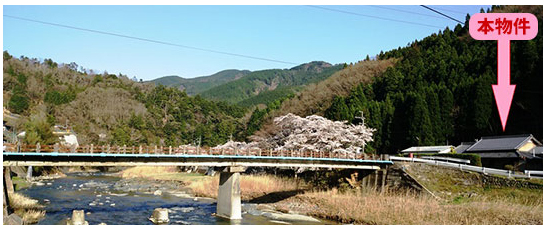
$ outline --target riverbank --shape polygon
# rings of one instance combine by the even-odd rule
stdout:
[[[11,194],[9,201],[10,201],[10,206],[13,210],[15,214],[21,218],[24,225],[34,224],[44,218],[46,212],[44,209],[44,205],[40,204],[38,200],[29,197],[17,192],[32,186],[38,186],[51,185],[51,180],[67,176],[64,173],[57,171],[52,173],[45,173],[45,175],[41,175],[33,178],[29,180],[16,176],[12,177],[12,180],[14,187],[15,192]]]
[[[274,204],[278,209],[292,209],[297,212],[302,211],[316,217],[334,220],[343,223],[378,225],[432,225],[543,225],[542,205],[535,205],[531,206],[513,203],[507,199],[503,199],[496,201],[488,201],[479,199],[463,203],[451,203],[441,202],[428,196],[416,196],[412,194],[396,193],[383,193],[371,192],[364,195],[357,193],[335,193],[323,191],[325,192],[307,192],[281,201]]]
[[[307,215],[344,223],[382,225],[407,224],[436,224],[463,225],[484,224],[504,225],[513,224],[534,225],[543,224],[543,214],[542,189],[535,189],[503,186],[497,187],[489,186],[471,189],[471,184],[453,183],[453,186],[460,186],[463,190],[468,189],[472,190],[463,195],[435,198],[428,196],[417,195],[412,193],[392,192],[379,193],[374,191],[363,192],[358,189],[352,189],[342,192],[334,188],[327,191],[315,191],[311,185],[298,180],[278,177],[271,175],[241,175],[241,188],[242,200],[251,203],[257,203],[259,209],[269,209],[278,212]],[[155,170],[153,174],[146,168],[130,168],[120,173],[122,177],[136,177],[161,181],[174,181],[190,189],[193,195],[213,198],[217,198],[218,177],[189,173],[178,172],[176,168]]]
[[[20,216],[24,225],[33,224],[37,223],[40,220],[45,216],[45,211],[43,210],[44,206],[38,203],[38,200],[33,199],[21,194],[17,193],[13,193],[10,197],[9,202],[10,200],[10,205],[16,215]]]
[[[118,175],[125,179],[136,179],[155,180],[161,182],[169,182],[178,183],[182,189],[197,197],[217,198],[219,177],[218,176],[208,176],[196,173],[187,173],[178,171],[176,167],[150,167],[144,166],[142,167],[134,167],[121,171]],[[264,195],[270,194],[271,199],[279,199],[278,195],[285,196],[295,193],[301,193],[311,188],[311,186],[302,181],[293,179],[281,178],[270,175],[260,175],[256,176],[246,175],[242,175],[240,181],[241,197],[243,201],[247,201],[259,203],[268,201],[269,197]]]

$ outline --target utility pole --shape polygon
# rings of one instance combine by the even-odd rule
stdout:
[[[363,111],[360,111],[361,115],[359,116],[355,116],[356,119],[360,119],[362,121],[361,125],[364,126],[364,122],[365,118],[363,114]],[[365,142],[362,146],[362,153],[364,153],[365,147]]]
[[[363,127],[365,118],[363,115],[363,111],[361,111],[360,110],[361,116],[355,116],[356,119],[360,119],[362,122],[361,124]]]
[[[201,136],[199,136],[198,141],[198,145],[197,154],[201,153],[200,152],[201,144]]]

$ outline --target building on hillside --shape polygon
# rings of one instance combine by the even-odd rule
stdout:
[[[411,147],[401,151],[401,153],[412,155],[410,154],[445,154],[450,153],[454,150],[454,146],[448,145],[450,146],[417,146]]]
[[[59,125],[55,125],[53,129],[53,134],[58,137],[59,137],[59,142],[63,145],[70,146],[74,146],[78,147],[79,145],[77,138],[76,133],[68,127],[63,126]]]
[[[531,135],[507,135],[505,136],[497,136],[483,137],[478,141],[466,148],[467,144],[463,143],[459,151],[466,147],[465,153],[471,153],[478,154],[481,158],[482,166],[492,168],[507,169],[512,168],[516,170],[542,170],[542,143],[536,139]]]
[[[12,143],[16,142],[17,140],[17,132],[16,128],[17,124],[21,121],[21,116],[16,114],[11,113],[10,111],[5,108],[3,108],[3,142]]]

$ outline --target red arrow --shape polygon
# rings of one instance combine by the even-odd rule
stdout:
[[[515,89],[515,85],[510,85],[510,40],[498,40],[498,46],[497,65],[498,85],[492,85],[493,90],[502,125],[503,131],[505,131],[505,127],[510,109],[513,96]]]

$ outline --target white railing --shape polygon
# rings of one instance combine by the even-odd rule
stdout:
[[[538,175],[543,176],[543,171],[526,170],[525,170],[524,173],[528,176],[534,175]]]
[[[460,164],[448,162],[416,158],[400,157],[394,156],[390,156],[390,160],[397,161],[407,161],[420,163],[424,163],[432,165],[449,167],[453,168],[457,168],[461,170],[471,171],[483,173],[489,175],[489,174],[494,175],[499,175],[518,178],[533,178],[542,179],[542,171],[526,171],[524,175],[519,174],[515,174],[515,172],[510,170],[505,170],[489,168],[469,165]],[[541,175],[539,176],[530,176],[532,175]]]
[[[429,156],[425,157],[420,157],[426,159],[441,160],[457,162],[462,163],[469,164],[471,161],[467,159],[462,159],[446,157]]]

